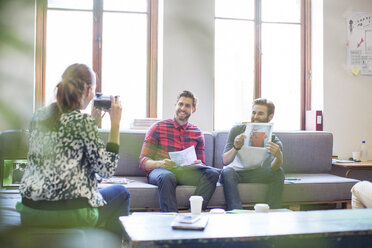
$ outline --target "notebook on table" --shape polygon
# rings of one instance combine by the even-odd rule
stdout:
[[[206,215],[197,215],[199,216],[191,215],[186,215],[178,214],[174,219],[171,224],[172,228],[178,230],[200,230],[200,231],[204,230],[208,222],[208,216]]]

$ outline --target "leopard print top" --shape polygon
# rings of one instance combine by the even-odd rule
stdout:
[[[102,140],[98,136],[98,129],[94,119],[89,115],[81,113],[77,110],[67,113],[61,115],[59,124],[55,131],[51,130],[40,124],[39,125],[37,120],[43,120],[48,114],[48,108],[44,108],[35,112],[32,123],[33,127],[30,131],[29,142],[28,163],[19,188],[22,196],[35,201],[42,200],[54,201],[81,198],[87,198],[89,204],[93,207],[103,206],[105,202],[97,188],[97,181],[95,173],[106,179],[114,174],[119,157],[116,151],[109,151],[109,146],[106,147]]]

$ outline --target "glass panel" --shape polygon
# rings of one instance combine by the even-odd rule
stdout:
[[[288,22],[301,23],[301,0],[262,0],[262,21],[267,22]]]
[[[262,31],[262,96],[273,101],[276,106],[273,122],[275,130],[299,130],[301,127],[301,118],[300,114],[301,110],[301,60],[300,53],[301,55],[300,25],[274,24],[262,24]]]
[[[91,12],[48,10],[48,17],[47,27],[46,66],[46,105],[54,101],[55,101],[55,87],[60,80],[63,72],[70,64],[77,63],[84,63],[91,67],[92,67],[92,16]]]
[[[228,130],[235,124],[242,121],[246,121],[250,119],[250,112],[253,95],[254,63],[254,26],[253,22],[247,21],[242,21],[220,20],[217,19],[215,23],[215,129],[223,129]]]
[[[72,9],[93,10],[93,0],[48,0],[48,8],[55,8]]]
[[[253,20],[254,18],[254,0],[216,0],[215,3],[215,17],[236,18],[240,18]]]
[[[129,128],[131,121],[135,118],[146,118],[146,109],[147,55],[147,15],[141,14],[104,13],[103,18],[103,40],[102,85],[102,90],[103,94],[120,95],[123,107],[123,111],[121,125],[122,128]],[[108,115],[103,118],[102,125],[103,128],[110,128],[110,122]]]
[[[126,11],[143,12],[147,12],[147,4],[148,0],[104,0],[104,10],[119,11]]]

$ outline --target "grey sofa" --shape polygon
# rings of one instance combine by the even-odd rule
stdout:
[[[331,175],[333,138],[332,134],[328,132],[314,132],[298,131],[296,132],[273,132],[279,137],[283,144],[283,150],[284,160],[283,167],[286,177],[283,198],[283,203],[295,210],[299,210],[301,205],[317,203],[342,203],[349,206],[351,196],[350,189],[358,180]],[[120,133],[120,159],[115,176],[128,178],[130,182],[125,185],[131,193],[131,210],[159,210],[157,186],[148,184],[144,172],[138,168],[138,160],[146,131],[126,131]],[[223,169],[222,155],[229,131],[216,131],[212,133],[204,133],[205,141],[205,149],[206,165]],[[247,183],[238,185],[243,205],[250,205],[259,202],[263,202],[267,188],[265,184]],[[195,187],[191,186],[178,186],[176,192],[179,209],[187,209],[189,196],[193,194]],[[216,190],[209,203],[209,208],[225,207],[225,201],[222,184],[218,183]],[[108,132],[101,131],[102,139],[107,140]],[[286,180],[292,178],[298,180]]]
[[[333,139],[332,134],[328,132],[309,132],[299,131],[297,132],[274,132],[281,140],[283,144],[284,163],[283,167],[287,178],[295,178],[299,180],[285,180],[283,203],[288,205],[292,209],[299,209],[302,204],[339,202],[349,204],[351,197],[350,189],[359,180],[341,177],[330,174]],[[138,166],[138,160],[146,131],[138,131],[126,130],[120,132],[120,159],[114,177],[124,177],[129,180],[125,185],[131,193],[131,210],[159,210],[157,187],[147,183],[145,173]],[[4,131],[0,136],[0,164],[4,159],[21,158],[26,158],[27,152],[27,133],[22,131]],[[222,154],[229,131],[217,131],[212,133],[204,133],[205,139],[205,151],[206,165],[222,169]],[[240,184],[239,186],[242,203],[248,205],[264,201],[264,196],[267,189],[265,184]],[[193,194],[195,187],[191,186],[178,186],[176,190],[179,209],[187,209],[189,196]],[[216,190],[209,204],[209,208],[220,207],[225,207],[225,202],[222,185],[218,183]],[[101,130],[100,134],[105,141],[108,137],[108,132]],[[104,187],[109,184],[101,184],[100,187]],[[3,192],[8,190],[2,188]]]

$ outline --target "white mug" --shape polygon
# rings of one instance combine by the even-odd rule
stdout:
[[[352,152],[352,157],[354,161],[360,161],[360,152]]]

